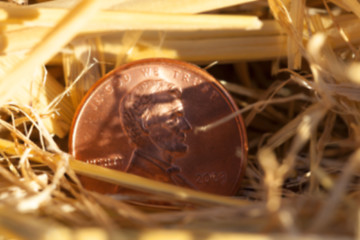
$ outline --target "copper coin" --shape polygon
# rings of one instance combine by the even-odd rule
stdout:
[[[206,125],[222,118],[237,110],[236,106],[230,96],[220,84],[209,74],[195,65],[179,61],[167,59],[147,59],[134,62],[117,68],[98,81],[89,91],[80,105],[74,119],[69,140],[70,152],[77,159],[93,164],[138,175],[160,181],[212,193],[227,195],[234,195],[238,189],[246,166],[247,142],[243,121],[239,116],[215,128],[202,132],[194,132],[195,127]],[[121,190],[118,186],[102,182],[91,178],[81,177],[82,182],[86,188],[104,193],[116,193]]]

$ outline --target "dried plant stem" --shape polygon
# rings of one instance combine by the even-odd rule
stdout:
[[[229,91],[238,94],[256,99],[259,99],[263,93],[263,92],[256,89],[248,88],[249,87],[244,87],[240,85],[229,82],[222,80],[220,80],[220,83]]]
[[[320,102],[319,102],[303,117],[298,127],[297,128],[297,132],[287,155],[284,159],[284,162],[278,170],[281,176],[285,177],[288,172],[292,169],[295,161],[296,156],[304,146],[311,136],[314,131],[317,130],[318,125],[327,111],[327,108]]]
[[[120,239],[129,240],[133,239],[152,240],[166,240],[171,239],[188,240],[196,239],[203,240],[220,240],[227,239],[250,240],[268,240],[272,239],[285,240],[290,239],[288,234],[268,234],[241,233],[233,231],[219,231],[211,229],[202,230],[190,229],[161,229],[159,228],[145,229],[141,231],[137,230],[125,230],[127,229],[109,231],[104,229],[96,228],[76,228],[70,229],[54,223],[45,221],[41,219],[34,217],[25,216],[1,207],[0,216],[1,229],[5,231],[5,236],[11,238],[16,238],[34,240],[55,240],[59,239],[64,240],[83,240],[94,239],[111,240]],[[310,234],[312,235],[300,235],[292,236],[293,239],[300,240],[318,240],[323,239],[322,235]],[[343,235],[340,235],[335,237],[327,236],[326,239],[331,240],[343,239],[344,240],[349,240],[354,238]]]
[[[50,132],[62,137],[65,136],[69,129],[69,125],[72,119],[72,106],[68,104],[69,102],[66,97],[62,99],[62,108],[58,109],[49,109],[48,106],[53,99],[64,91],[64,87],[55,79],[51,75],[47,73],[45,68],[40,66],[36,68],[34,66],[31,74],[25,77],[24,83],[17,89],[15,94],[11,96],[1,96],[0,101],[6,102],[7,101],[13,101],[21,105],[31,106],[39,113],[47,128]],[[0,78],[4,77],[7,71],[18,64],[24,56],[24,54],[19,53],[0,57]],[[17,119],[19,123],[23,119]]]
[[[102,7],[106,9],[129,11],[147,12],[162,13],[166,12],[171,13],[198,13],[227,7],[235,5],[257,2],[263,2],[266,0],[225,0],[221,1],[215,0],[209,0],[205,1],[201,0],[183,0],[180,2],[176,1],[158,0],[151,1],[143,0],[107,0]],[[57,1],[55,0],[36,4],[32,6],[40,7],[63,8],[68,8],[73,6],[77,1],[71,0],[63,0]]]
[[[360,156],[360,151],[359,149],[353,153],[350,157],[342,173],[340,178],[335,185],[330,195],[330,199],[324,204],[311,225],[310,230],[313,231],[318,231],[325,227],[330,220],[331,222],[331,216],[338,205],[341,199],[345,194],[347,189],[347,185],[352,177],[355,170],[359,167],[360,161],[359,162]]]
[[[325,125],[324,123],[325,128],[316,145],[316,134],[313,134],[312,139],[311,141],[313,145],[311,149],[313,153],[311,154],[312,156],[310,164],[310,172],[312,173],[310,177],[310,185],[309,190],[312,194],[313,193],[317,191],[319,186],[318,181],[319,183],[318,174],[314,173],[317,172],[320,166],[320,162],[323,157],[325,145],[327,140],[330,139],[331,133],[333,129],[335,122],[336,116],[333,112],[329,112],[328,116],[325,121]]]
[[[304,11],[302,11],[304,8],[305,4],[305,0],[301,0],[297,1],[294,1],[290,2],[290,14],[296,35],[293,36],[289,35],[288,38],[288,67],[291,69],[300,69],[301,65],[301,58],[302,58],[300,50],[300,46],[298,46],[298,43],[301,42],[302,38],[304,17]]]
[[[222,0],[224,1],[210,0],[205,1],[199,0],[184,0],[180,2],[163,0],[155,0],[150,2],[146,0],[137,0],[133,1],[127,1],[114,7],[116,9],[120,9],[130,11],[140,11],[157,12],[180,13],[196,13],[208,11],[220,8],[228,7],[233,5],[237,5],[254,2],[258,0]]]
[[[354,0],[332,0],[330,1],[342,7],[348,11],[352,11],[354,13],[360,18],[360,5],[358,1]]]
[[[264,183],[266,187],[266,191],[267,207],[271,212],[273,212],[279,209],[281,203],[280,199],[281,193],[280,187],[283,182],[283,177],[278,175],[277,169],[279,168],[279,164],[273,151],[269,148],[264,148],[259,151],[258,155],[259,161],[261,165],[265,172]]]
[[[152,54],[167,57],[174,57],[178,56],[185,60],[202,58],[216,60],[241,58],[248,59],[274,58],[286,55],[286,37],[277,23],[273,21],[263,21],[263,26],[259,29],[241,31],[225,30],[205,30],[196,32],[192,31],[185,32],[181,31],[167,32],[164,36],[165,42],[159,48],[159,44],[158,34],[147,36],[143,36],[139,45],[133,45],[134,48],[130,57],[135,58]],[[4,54],[11,54],[22,51],[26,52],[42,40],[48,31],[47,27],[31,27],[9,32],[0,33],[0,44],[3,40],[3,47],[0,52]],[[119,34],[119,33],[102,36],[102,40],[104,47],[102,53],[107,55],[110,61],[115,62],[117,57],[116,53],[126,53],[129,49],[129,39],[127,38],[125,46],[121,45],[120,39],[129,34],[134,35],[130,24],[127,24],[130,33]],[[208,48],[219,49],[214,53],[207,51]],[[80,31],[79,34],[85,34]]]
[[[147,44],[147,42],[142,41],[140,46],[134,48],[131,55],[128,59],[135,60],[152,56],[172,58],[178,58],[189,61],[196,62],[210,62],[216,60],[226,62],[237,60],[248,60],[271,59],[283,56],[286,54],[286,37],[280,35],[276,36],[243,37],[239,38],[209,39],[190,40],[165,41],[161,49],[158,48],[158,44]],[[112,46],[105,46],[105,51]],[[210,47],[213,51],[209,52]]]
[[[64,227],[59,226],[54,223],[49,224],[49,222],[43,221],[37,218],[30,217],[23,214],[19,214],[12,210],[5,207],[0,207],[0,229],[1,233],[10,238],[35,240],[58,239],[70,239],[71,234],[70,230]]]
[[[144,52],[145,54],[150,51],[155,52],[154,49],[162,54],[166,53],[167,48],[173,51],[178,51],[180,55],[186,54],[186,49],[193,51],[199,48],[197,52],[202,51],[202,55],[206,54],[209,55],[208,51],[203,50],[209,47],[214,48],[214,44],[221,49],[217,55],[224,51],[222,55],[231,54],[230,48],[234,48],[233,59],[236,55],[240,56],[255,55],[258,60],[263,56],[270,58],[286,55],[286,37],[282,36],[283,34],[279,26],[275,22],[271,21],[264,22],[263,27],[249,31],[237,27],[232,31],[221,30],[221,26],[214,25],[209,22],[205,23],[211,27],[194,33],[193,29],[197,28],[202,28],[207,25],[201,24],[198,25],[191,21],[187,25],[182,23],[179,25],[176,24],[168,26],[168,30],[181,31],[184,33],[166,33],[165,40],[165,44],[159,50],[159,39],[145,39],[144,43],[148,45],[149,49]],[[0,42],[4,41],[3,48],[0,49],[0,53],[13,53],[21,51],[28,51],[36,44],[40,42],[50,29],[46,27],[41,26],[37,27],[28,27],[19,29],[15,31],[4,32],[0,33]],[[119,34],[107,37],[104,41],[104,52],[108,54],[110,53],[114,54],[113,50],[119,48],[126,52],[127,49],[119,44]],[[135,30],[147,30],[152,21],[147,21],[143,23],[138,22],[142,19],[136,19],[136,21],[128,20],[131,22],[125,21],[124,28],[119,30],[126,30],[130,31]],[[107,26],[101,27],[98,31],[91,26],[93,33],[98,35],[103,33]],[[244,22],[240,15],[231,23],[238,22]],[[79,34],[86,34],[85,28],[79,30]],[[170,24],[165,16],[161,23],[166,22]],[[132,26],[132,22],[136,22],[140,27]],[[117,29],[122,25],[113,23]],[[160,28],[154,30],[162,31],[167,29]],[[139,55],[137,48],[134,52]],[[215,17],[213,20],[217,21]]]
[[[154,194],[160,195],[190,202],[205,204],[216,204],[228,206],[243,206],[249,203],[247,201],[210,194],[184,188],[159,182],[134,175],[105,168],[85,163],[81,161],[75,160],[70,160],[70,166],[73,170],[79,174],[88,176],[108,182],[117,184],[134,189]]]
[[[108,32],[126,30],[158,30],[162,31],[166,30],[189,31],[216,29],[220,29],[224,30],[229,29],[244,30],[259,29],[262,25],[258,17],[242,15],[227,15],[205,14],[201,15],[183,14],[159,13],[136,12],[120,11],[100,10],[97,14],[93,14],[82,28],[82,33],[91,33]],[[44,8],[40,9],[32,8],[2,8],[0,12],[0,17],[5,21],[1,22],[7,31],[15,31],[30,27],[46,27],[51,28],[70,12],[68,9],[54,8]],[[13,24],[12,15],[16,15],[18,20],[22,20],[22,24]],[[33,18],[34,15],[38,17]]]
[[[124,33],[124,35],[122,37],[122,43],[121,45],[117,44],[117,47],[118,45],[120,49],[119,50],[121,51],[117,51],[117,58],[115,64],[116,67],[121,65],[122,64],[126,63],[130,54],[129,53],[133,51],[134,48],[140,39],[142,35],[143,32],[141,31],[131,31]]]
[[[63,56],[63,63],[65,83],[69,90],[71,98],[74,108],[76,108],[87,91],[101,76],[101,64],[97,59],[101,57],[102,54],[97,51],[96,45],[96,41],[90,39],[87,41],[74,41],[68,46],[66,51],[64,51]]]
[[[316,103],[306,111],[306,114],[302,117],[300,122],[294,126],[297,132],[291,145],[289,151],[281,164],[278,163],[275,153],[273,151],[274,148],[269,145],[259,151],[259,161],[265,173],[265,177],[264,181],[267,188],[267,206],[270,212],[275,212],[279,210],[281,205],[281,187],[290,170],[293,168],[295,161],[295,157],[312,135],[312,134],[317,128],[318,124],[326,112],[326,110],[321,103]]]
[[[200,240],[221,240],[226,239],[249,240],[269,240],[273,239],[282,240],[286,240],[290,238],[298,240],[319,240],[323,238],[323,236],[317,235],[306,235],[292,236],[288,234],[259,234],[231,232],[218,232],[210,230],[205,231],[199,230],[182,230],[154,229],[150,229],[145,231],[132,232],[128,235],[130,239],[155,240],[164,240],[173,239],[175,235],[178,239],[185,240],[199,239]],[[333,240],[342,239],[346,240],[350,240],[351,238],[344,236],[340,236],[339,238],[330,236],[326,239]],[[123,236],[121,233],[119,236]]]
[[[267,146],[272,149],[274,149],[278,147],[290,138],[295,135],[298,127],[301,122],[305,117],[305,116],[313,113],[319,110],[319,104],[316,103],[309,107],[303,112],[289,122],[282,128],[279,131],[272,135],[272,136],[267,142]]]
[[[167,184],[148,179],[134,175],[86,163],[74,159],[70,156],[67,156],[70,166],[76,173],[88,176],[108,182],[121,185],[126,187],[150,193],[169,197],[185,201],[204,204],[215,204],[227,206],[243,206],[249,203],[247,201],[210,194]],[[6,153],[17,155],[24,151],[24,147],[15,145],[14,143],[0,138],[0,149]],[[32,151],[30,155],[32,160],[39,162],[43,162],[41,155],[44,153],[41,151]],[[62,155],[53,155],[52,159],[56,162],[64,160]]]
[[[97,10],[100,4],[100,1],[92,0],[83,1],[61,19],[58,19],[59,21],[55,27],[47,34],[41,43],[36,45],[28,54],[27,58],[12,68],[3,78],[0,85],[0,93],[4,99],[5,99],[13,95],[17,87],[22,85],[26,80],[28,75],[31,75],[34,67],[39,67],[47,61],[54,55],[70,40],[75,36],[82,25],[88,21]]]
[[[194,132],[196,133],[200,131],[207,131],[213,128],[217,127],[226,122],[229,121],[239,115],[256,107],[262,107],[270,104],[283,103],[288,101],[297,100],[308,100],[310,99],[306,96],[302,94],[297,94],[299,95],[293,95],[293,96],[275,99],[271,99],[262,101],[259,101],[253,104],[251,104],[247,106],[246,107],[236,111],[231,114],[212,123],[203,126],[199,126],[195,128]]]

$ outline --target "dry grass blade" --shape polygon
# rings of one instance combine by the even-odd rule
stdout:
[[[298,44],[299,40],[301,42],[303,30],[304,26],[303,27],[304,19],[304,11],[300,11],[304,8],[305,4],[305,0],[300,0],[302,1],[296,1],[290,2],[290,14],[295,31],[296,35],[294,36],[288,36],[288,67],[291,69],[300,69],[301,67],[301,58],[302,58]]]
[[[60,109],[57,109],[57,104],[53,105],[49,103],[64,91],[64,87],[49,74],[48,74],[43,66],[38,68],[34,68],[31,75],[24,77],[24,83],[19,87],[14,95],[7,98],[3,95],[2,101],[13,101],[18,104],[31,106],[38,111],[41,118],[49,131],[63,138],[67,134],[72,117],[73,110],[72,106],[68,104],[70,100],[65,96],[58,101],[63,105]],[[8,71],[14,66],[18,64],[24,56],[23,52],[6,56],[0,57],[0,67],[1,65],[0,77],[4,77],[7,71]]]
[[[194,34],[191,32],[185,32],[179,35],[173,32],[165,34],[163,42],[159,38],[143,36],[131,49],[131,54],[128,54],[127,60],[131,61],[139,59],[155,57],[175,58],[200,63],[208,63],[214,61],[228,62],[237,59],[247,60],[270,59],[280,57],[286,55],[286,37],[279,31],[275,28],[272,30],[265,27],[258,30],[250,31],[233,32],[204,31],[200,34]],[[116,61],[117,55],[112,51],[116,48],[118,53],[128,52],[129,48],[127,45],[119,45],[119,36],[110,36],[103,38],[104,47],[104,51],[109,61],[112,62]],[[208,34],[214,34],[216,33],[217,37],[209,37]],[[214,51],[207,51],[210,47]]]
[[[85,42],[81,41],[72,41],[62,55],[64,72],[65,84],[68,87],[74,109],[78,106],[85,94],[92,85],[102,76],[101,71],[101,64],[99,64],[99,59],[101,58],[101,54],[96,49],[96,44],[95,40],[90,40]]]
[[[157,194],[185,201],[204,204],[216,204],[228,206],[245,206],[248,202],[243,200],[209,194],[179,187],[143,178],[138,176],[109,169],[85,163],[81,161],[75,160],[68,156],[69,160],[69,164],[72,169],[79,174],[88,176],[108,182],[121,185],[130,188],[150,193]],[[17,151],[24,151],[24,148],[20,146],[16,147],[12,142],[0,139],[0,149],[9,154],[16,154]],[[32,159],[42,163],[43,161],[41,157],[42,151],[36,151],[31,153]],[[56,162],[61,162],[61,155],[53,155],[52,159]]]
[[[72,38],[76,35],[80,28],[97,10],[100,1],[83,1],[67,15],[62,19],[60,19],[57,25],[46,35],[41,44],[39,44],[30,51],[26,59],[13,67],[4,77],[7,81],[2,80],[0,87],[3,90],[0,92],[3,99],[8,99],[9,97],[13,95],[17,87],[22,85],[26,79],[26,77],[32,73],[34,66],[39,67],[47,61],[67,43]],[[1,101],[4,103],[4,100]]]
[[[76,172],[80,174],[88,176],[108,182],[118,184],[130,188],[146,192],[160,195],[189,202],[204,204],[214,204],[228,206],[243,206],[249,203],[243,200],[220,196],[196,191],[162,183],[126,173],[120,173],[117,171],[92,165],[87,164],[83,162],[75,160],[70,160],[70,167]]]
[[[316,172],[319,171],[321,159],[323,158],[325,145],[328,140],[331,136],[331,132],[332,132],[335,124],[336,116],[335,114],[330,112],[327,117],[325,121],[325,128],[317,143],[316,144],[316,139],[317,135],[315,134],[314,133],[311,139],[311,144],[313,145],[310,151],[312,151],[311,156],[311,161],[310,170],[312,174],[311,174],[309,191],[312,193],[316,192],[319,190],[318,179]],[[319,178],[322,179],[324,178]]]
[[[91,33],[108,32],[126,30],[175,30],[179,31],[192,30],[190,31],[213,29],[238,29],[236,30],[244,29],[248,30],[260,28],[262,24],[258,17],[252,16],[221,15],[211,14],[196,15],[188,14],[154,13],[148,13],[121,11],[102,10],[90,17],[88,22],[83,26],[82,33]],[[58,9],[48,8],[41,9],[31,8],[2,8],[2,14],[5,19],[2,23],[7,31],[15,31],[30,27],[46,27],[51,28],[63,18],[69,14],[69,10],[57,8]],[[22,15],[21,24],[13,24],[14,19],[12,19],[13,14],[18,17]]]
[[[10,239],[26,239],[31,240],[62,239],[70,239],[71,231],[68,229],[57,224],[53,222],[48,222],[28,216],[20,214],[12,210],[1,207],[0,210],[0,232]]]
[[[284,56],[286,52],[286,37],[279,35],[281,36],[269,36],[237,38],[194,40],[172,41],[167,41],[163,44],[163,48],[159,51],[157,46],[148,46],[145,41],[143,45],[134,49],[130,57],[131,60],[136,60],[142,58],[153,56],[172,58],[178,58],[190,61],[203,63],[217,60],[225,62],[234,61],[234,59],[248,60],[269,59]],[[206,50],[213,47],[214,51],[210,52]]]
[[[333,212],[328,209],[334,210],[339,204],[341,199],[344,195],[347,189],[347,185],[352,177],[355,170],[358,169],[359,165],[360,154],[360,150],[353,153],[344,169],[342,174],[340,178],[332,190],[330,198],[326,203],[320,210],[318,214],[314,220],[311,226],[311,231],[318,231],[322,228],[326,226],[331,219]]]
[[[307,110],[303,112],[293,119],[286,125],[277,132],[271,136],[267,142],[267,146],[272,149],[274,149],[278,147],[290,138],[295,135],[298,127],[301,121],[308,115],[318,111],[322,106],[316,103],[306,109]]]
[[[267,188],[268,201],[267,205],[270,212],[279,211],[281,204],[281,190],[280,188],[290,171],[294,166],[296,156],[317,128],[320,121],[326,112],[326,110],[321,103],[317,103],[308,109],[303,116],[299,120],[301,121],[297,124],[293,124],[297,121],[293,122],[288,126],[295,125],[296,133],[289,151],[283,160],[282,164],[279,164],[273,151],[274,147],[273,145],[269,145],[263,149],[260,150],[259,155],[259,161],[265,173],[265,184]],[[285,127],[281,131],[285,130],[282,135],[289,131]]]
[[[201,0],[184,0],[180,2],[161,0],[150,1],[144,0],[109,0],[103,7],[104,9],[108,8],[116,10],[130,11],[149,12],[153,12],[157,13],[161,12],[172,13],[198,13],[236,5],[244,4],[249,3],[256,2],[259,0],[222,0],[224,1],[212,0],[203,1]],[[40,7],[64,8],[68,8],[72,7],[78,1],[70,0],[64,0],[58,1],[55,0],[36,4],[35,6]]]
[[[220,126],[224,123],[228,121],[229,121],[237,116],[242,114],[245,112],[257,107],[262,107],[267,105],[274,104],[282,103],[294,100],[309,100],[309,98],[302,94],[298,94],[300,95],[295,95],[293,96],[275,99],[271,99],[262,101],[259,101],[253,104],[251,104],[242,109],[238,110],[227,116],[211,123],[203,126],[198,126],[194,131],[195,133],[199,131],[207,131],[213,128]]]
[[[242,95],[257,99],[259,99],[262,93],[264,92],[254,90],[250,88],[243,87],[239,85],[227,82],[223,80],[220,81],[220,82],[228,91]]]
[[[245,4],[248,3],[255,2],[258,0],[225,0],[221,1],[211,0],[206,1],[198,0],[187,0],[179,2],[168,1],[164,0],[156,0],[150,2],[146,0],[137,0],[135,1],[128,1],[124,3],[114,6],[116,10],[117,9],[125,10],[130,11],[140,11],[157,12],[180,13],[197,13],[214,10],[216,9],[223,8],[235,5]]]
[[[200,30],[204,35],[204,32],[213,35],[216,29],[220,34],[223,32],[228,35],[223,29],[233,29],[229,32],[238,32],[245,36],[248,29],[257,29],[260,31],[254,31],[255,35],[259,34],[261,35],[268,34],[268,42],[265,46],[271,57],[277,56],[282,53],[283,41],[280,36],[272,36],[274,32],[280,32],[278,25],[272,23],[266,24],[261,28],[262,23],[255,17],[242,16],[224,17],[216,15],[211,16],[207,15],[202,16],[182,15],[179,16],[162,14],[164,15],[133,13],[114,13],[112,14],[104,13],[102,19],[98,19],[87,27],[82,28],[79,32],[81,34],[92,32],[98,35],[107,32],[126,30],[150,30],[150,29],[162,31],[167,30],[182,31],[180,32],[189,31],[186,35],[191,35],[191,38],[195,37],[194,30]],[[1,33],[4,45],[0,52],[5,53],[12,53],[20,51],[29,51],[35,44],[40,43],[44,36],[48,33],[49,27],[44,27],[43,21],[50,23],[55,21],[53,20],[42,19],[39,27],[33,26],[31,28],[20,25],[18,30],[12,31],[6,31]],[[204,49],[215,44],[222,45],[230,43],[232,47],[236,47],[240,50],[235,51],[239,54],[242,51],[247,51],[241,55],[250,55],[252,51],[256,51],[261,40],[259,36],[258,38],[246,39],[223,39],[222,41],[212,42],[200,41],[194,46]],[[109,46],[110,49],[105,49],[105,52],[114,53],[115,46],[119,46],[119,42],[118,37],[116,35],[111,38],[116,43]],[[179,47],[179,42],[174,42],[159,51],[161,52],[174,45],[175,49]],[[231,53],[228,46],[223,55]],[[189,47],[190,42],[184,42],[180,44]],[[57,16],[56,12],[49,13],[50,17]],[[128,50],[125,45],[125,47],[120,45],[122,49]],[[257,55],[260,59],[260,49]],[[251,48],[247,49],[251,43]],[[157,44],[154,48],[158,49]],[[183,39],[185,35],[181,34]],[[24,38],[25,34],[28,37]],[[165,39],[168,39],[168,34]]]
[[[352,11],[353,12],[359,17],[360,17],[360,5],[358,1],[354,0],[345,0],[347,1],[341,0],[332,0],[330,1],[342,7],[348,11]]]

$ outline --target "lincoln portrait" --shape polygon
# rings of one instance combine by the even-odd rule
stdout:
[[[186,143],[186,133],[191,130],[191,126],[185,116],[184,106],[181,100],[181,90],[171,83],[161,80],[146,80],[137,85],[122,98],[120,105],[120,115],[122,127],[131,144],[134,148],[127,168],[127,172],[139,175],[164,182],[184,186],[195,188],[182,174],[182,169],[174,163],[175,159],[187,153],[189,147]]]

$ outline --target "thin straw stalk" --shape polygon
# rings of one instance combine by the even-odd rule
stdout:
[[[76,108],[85,94],[88,90],[101,76],[101,64],[99,63],[102,53],[98,51],[98,45],[103,45],[101,44],[97,45],[95,40],[91,39],[85,41],[72,41],[65,50],[63,54],[63,63],[65,83],[69,89],[72,102],[74,108]]]
[[[70,156],[67,156],[70,168],[74,170],[76,173],[105,181],[111,183],[117,184],[134,189],[150,193],[196,203],[207,204],[212,204],[237,207],[235,206],[243,206],[249,203],[247,201],[238,199],[221,196],[197,191],[176,186],[159,182],[134,175],[90,164],[74,159]],[[7,154],[16,155],[24,151],[24,147],[20,145],[15,145],[14,143],[4,139],[0,139],[0,149]],[[39,151],[35,149],[29,154],[32,160],[39,162],[43,162],[42,157],[43,151]],[[64,156],[58,155],[52,155],[51,159],[55,162],[62,161],[64,160]]]
[[[198,13],[236,5],[238,5],[255,2],[259,0],[221,0],[223,1],[211,0],[204,1],[202,0],[186,0],[178,1],[156,0],[151,1],[143,0],[137,0],[133,1],[127,1],[118,5],[114,6],[115,9],[119,9],[129,11],[137,11],[156,12],[179,13]]]
[[[216,229],[188,229],[179,227],[175,229],[170,229],[156,228],[139,230],[125,229],[116,229],[111,231],[101,228],[74,228],[70,229],[50,221],[45,220],[35,216],[27,216],[23,214],[19,214],[8,209],[1,208],[0,215],[1,231],[9,238],[15,238],[34,240],[79,240],[98,239],[107,240],[120,239],[129,240],[133,239],[152,240],[166,240],[170,239],[189,240],[195,239],[204,240],[218,240],[227,239],[250,240],[269,240],[273,239],[282,240],[286,240],[290,238],[298,240],[317,240],[324,239],[324,235],[308,234],[298,234],[294,235],[283,233],[252,233],[240,232],[232,230],[224,231],[219,231]],[[326,236],[326,239],[333,240],[341,239],[345,240],[349,240],[354,238],[344,235],[338,235],[336,236]]]
[[[132,49],[131,53],[128,57],[129,61],[145,58],[154,57],[159,57],[174,58],[201,63],[207,63],[213,61],[231,62],[237,60],[248,60],[271,59],[281,57],[286,55],[286,36],[260,36],[258,37],[254,37],[215,39],[185,40],[164,41],[164,42],[160,48],[156,42],[153,43],[144,41],[140,41],[140,43]],[[104,42],[104,51],[111,61],[114,57],[111,51],[116,43],[111,43]],[[212,51],[208,51],[208,49],[212,49]]]
[[[348,11],[351,11],[357,15],[357,17],[360,17],[360,5],[358,1],[354,0],[331,0],[331,2],[332,2],[343,8]]]
[[[15,94],[6,99],[4,97],[3,101],[11,101],[23,106],[30,106],[36,110],[40,115],[45,125],[50,132],[62,137],[68,132],[72,118],[73,110],[71,105],[69,105],[69,99],[65,97],[61,99],[61,108],[54,106],[50,110],[48,106],[52,100],[64,91],[64,87],[59,82],[46,72],[46,69],[42,67],[33,68],[33,72],[26,77],[27,81],[18,88]],[[11,68],[13,66],[19,63],[24,56],[24,54],[17,54],[7,55],[0,58],[0,78],[4,76]]]
[[[253,29],[257,29],[261,27],[261,21],[256,16],[236,15],[225,15],[207,14],[201,15],[181,14],[159,13],[147,13],[103,10],[92,16],[82,29],[82,33],[107,32],[129,30],[162,30],[193,31],[215,29],[236,29],[238,30],[243,29],[248,30]],[[1,26],[7,31],[14,31],[25,28],[32,27],[46,27],[51,28],[55,26],[65,15],[69,14],[69,10],[65,9],[43,8],[44,9],[26,8],[4,8],[0,10],[0,19],[2,18]],[[21,21],[21,23],[13,23],[12,15],[15,15],[17,20]]]
[[[214,10],[231,6],[244,4],[258,2],[259,0],[225,0],[220,1],[216,0],[209,0],[205,1],[201,0],[185,0],[179,1],[157,0],[150,1],[146,0],[108,0],[105,6],[101,6],[105,9],[119,10],[126,11],[150,12],[161,13],[197,13]],[[65,8],[69,8],[73,6],[78,0],[62,0],[60,1],[50,1],[42,3],[35,4],[31,6],[38,7]],[[262,2],[266,2],[263,0],[259,1]]]
[[[228,30],[218,29],[210,29],[196,32],[192,31],[173,31],[163,32],[165,43],[169,42],[181,42],[188,43],[193,40],[197,41],[216,40],[231,41],[235,46],[237,42],[240,44],[245,44],[237,41],[244,41],[250,42],[254,40],[258,42],[263,39],[265,46],[267,46],[266,42],[270,39],[277,38],[285,35],[279,25],[274,21],[263,21],[263,26],[258,29],[249,30],[239,29]],[[40,43],[48,31],[48,27],[33,27],[29,28],[23,28],[13,31],[0,33],[0,43],[3,42],[3,46],[0,50],[1,54],[7,54],[22,51],[28,52],[35,44]],[[102,35],[105,46],[110,44],[109,49],[104,49],[105,52],[109,52],[111,48],[117,49],[124,34],[117,32],[113,34]],[[148,31],[141,36],[141,40],[149,43],[155,46],[159,46],[159,31],[154,31],[150,32]],[[132,30],[133,28],[130,22],[124,30]],[[283,44],[281,41],[276,48],[283,48]],[[86,32],[79,30],[79,34],[85,36]],[[263,43],[257,45],[261,52]],[[93,34],[98,35],[104,30],[100,30],[100,32]],[[184,25],[182,30],[186,30],[186,26]],[[141,30],[146,30],[145,25]],[[199,41],[199,45],[203,44]],[[215,44],[222,44],[220,42]],[[228,44],[225,41],[224,44]]]
[[[41,43],[36,45],[29,53],[29,55],[21,62],[12,68],[5,76],[2,80],[0,86],[1,91],[0,94],[2,97],[0,103],[14,94],[17,87],[22,85],[26,80],[28,75],[32,73],[34,66],[38,67],[45,63],[69,41],[75,36],[82,25],[87,21],[92,18],[93,14],[97,11],[100,1],[92,0],[87,1],[83,1],[73,9],[63,18],[58,19],[59,21],[49,33],[45,37]]]
[[[53,222],[43,221],[38,218],[24,215],[12,210],[5,207],[0,207],[0,231],[3,238],[3,234],[10,239],[19,239],[40,240],[44,240],[51,239],[55,240],[60,239],[70,239],[71,234],[70,230],[60,225],[57,225]]]
[[[327,202],[323,205],[315,219],[314,219],[310,229],[313,231],[317,231],[320,229],[324,228],[331,218],[331,215],[334,213],[331,211],[329,209],[333,210],[337,208],[340,204],[342,198],[346,192],[347,188],[347,185],[350,181],[354,173],[358,168],[360,163],[359,158],[360,160],[360,148],[351,155],[345,167],[344,168],[339,180],[336,183],[331,193]]]
[[[302,0],[298,1],[294,1],[290,2],[290,15],[292,19],[294,28],[294,35],[289,35],[288,38],[288,67],[291,69],[300,69],[301,65],[301,54],[298,42],[301,42],[302,38],[303,28],[304,28],[303,24],[304,14],[305,0]]]

